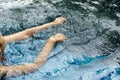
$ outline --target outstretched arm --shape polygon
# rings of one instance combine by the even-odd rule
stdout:
[[[14,41],[22,40],[28,38],[35,33],[39,32],[41,30],[54,26],[58,24],[62,24],[67,20],[63,17],[59,17],[57,18],[52,22],[39,26],[28,29],[25,30],[11,35],[5,36],[4,37],[5,41],[6,39],[6,43],[8,43]]]
[[[17,76],[31,72],[32,72],[37,69],[41,66],[47,61],[49,53],[50,53],[54,46],[56,42],[60,42],[65,40],[67,38],[62,34],[57,34],[49,38],[47,42],[43,48],[41,52],[37,57],[33,63],[27,63],[23,65],[19,65],[7,66],[0,66],[0,73],[1,77],[4,76],[9,77],[13,77]]]

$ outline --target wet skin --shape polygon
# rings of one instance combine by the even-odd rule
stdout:
[[[3,52],[6,46],[6,44],[14,41],[17,41],[29,38],[32,34],[39,32],[41,30],[45,30],[43,29],[49,28],[56,25],[61,24],[63,24],[66,20],[67,19],[63,17],[59,17],[57,18],[52,22],[44,24],[40,26],[32,27],[34,28],[27,29],[23,31],[6,36],[2,36],[0,33],[0,61],[3,61],[4,60],[2,56],[3,54]]]
[[[8,66],[0,65],[0,79],[3,76],[9,77],[13,77],[18,76],[24,74],[28,74],[26,73],[32,72],[39,68],[40,67],[47,61],[48,57],[54,46],[57,42],[61,42],[65,40],[66,38],[67,37],[63,34],[59,33],[58,34],[51,36],[48,40],[44,46],[42,50],[39,54],[34,61],[35,62],[30,63],[27,63],[19,65],[14,65]],[[6,44],[14,41],[17,41],[29,38],[32,34],[39,32],[41,30],[45,30],[43,29],[49,28],[56,25],[62,24],[67,20],[63,17],[59,17],[57,18],[52,22],[44,24],[40,26],[38,26],[28,29],[24,30],[20,32],[5,36],[2,36],[0,33],[0,61],[3,61],[4,60],[2,54],[6,46]]]
[[[6,42],[3,36],[0,34],[0,61],[3,61],[4,60],[3,56],[3,52],[6,46]]]

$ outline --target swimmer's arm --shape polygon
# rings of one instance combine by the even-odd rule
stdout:
[[[13,77],[18,76],[24,74],[28,74],[26,73],[32,72],[40,67],[47,61],[49,54],[53,48],[56,42],[60,42],[65,40],[66,37],[62,34],[57,34],[57,35],[50,37],[47,42],[43,48],[41,52],[38,56],[33,63],[27,63],[23,65],[19,65],[9,66],[0,66],[0,74],[2,75],[6,75],[8,77]]]
[[[44,24],[40,26],[35,27],[28,29],[25,30],[11,35],[5,36],[4,35],[4,39],[5,39],[7,43],[14,41],[17,41],[29,38],[31,36],[35,33],[36,33],[47,28],[49,28],[56,25],[61,24],[62,24],[67,20],[63,17],[59,17],[57,18],[52,22],[45,24]]]
[[[35,62],[36,64],[41,66],[42,65],[47,61],[49,53],[50,53],[54,46],[56,42],[61,42],[65,40],[66,39],[65,35],[61,34],[57,33],[59,34],[56,34],[56,35],[49,38],[47,42],[43,48],[41,52],[35,60],[34,64]]]

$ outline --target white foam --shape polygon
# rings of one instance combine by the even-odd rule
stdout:
[[[18,1],[14,1],[10,2],[11,1],[7,2],[1,2],[0,4],[0,8],[4,9],[17,8],[25,6],[30,4],[34,1],[32,0],[16,0]]]

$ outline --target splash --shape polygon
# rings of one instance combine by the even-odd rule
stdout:
[[[18,8],[23,7],[32,3],[34,1],[32,0],[16,0],[18,1],[13,1],[5,2],[1,2],[0,7],[2,9],[7,9]]]
[[[27,40],[16,42],[15,42],[8,44],[5,50],[4,54],[6,58],[4,65],[22,64],[23,63],[28,62],[28,63],[32,62],[42,48],[48,37],[57,33],[63,33],[67,36],[67,40],[65,41],[63,45],[62,43],[56,45],[53,51],[49,57],[49,59],[43,67],[38,69],[36,72],[18,77],[14,78],[10,78],[9,80],[120,80],[119,66],[120,62],[120,47],[119,49],[120,43],[120,19],[119,0],[105,1],[107,0],[69,0],[29,0],[0,0],[0,30],[3,35],[6,35],[14,33],[31,27],[40,25],[51,21],[58,16],[62,16],[66,17],[68,21],[65,25],[60,26],[60,25],[55,26],[57,27],[52,28],[42,31],[37,34],[33,35],[32,37]]]

